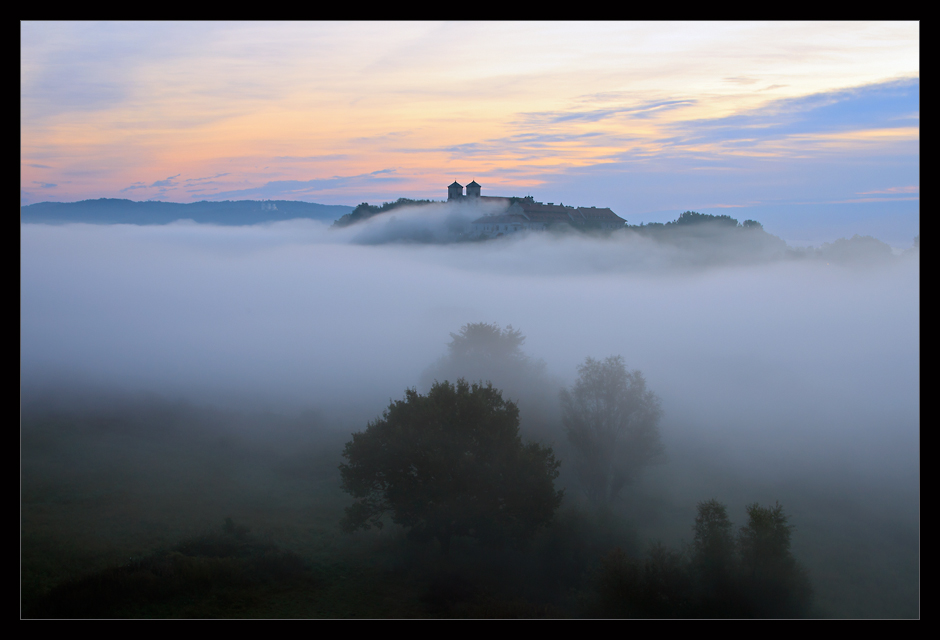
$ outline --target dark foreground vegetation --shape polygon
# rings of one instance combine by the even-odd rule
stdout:
[[[511,401],[492,385],[437,381],[426,395],[412,389],[366,426],[341,415],[233,412],[158,399],[59,390],[26,394],[22,411],[21,615],[28,618],[557,617],[918,617],[919,613],[919,546],[916,522],[894,517],[875,491],[854,502],[827,489],[828,480],[802,472],[799,482],[736,477],[723,461],[695,449],[664,448],[659,432],[661,405],[638,371],[628,371],[622,358],[585,359],[576,382],[552,408],[526,412],[552,384],[542,365],[522,353],[523,335],[517,330],[479,323],[464,326],[428,375],[488,370],[496,380],[516,380]],[[780,503],[745,500],[744,496],[779,496]],[[745,515],[736,527],[728,510]],[[535,385],[519,384],[520,371]]]
[[[169,550],[162,550],[117,566],[57,586],[41,599],[26,603],[25,616],[47,618],[122,617],[226,617],[263,610],[266,602],[282,595],[314,590],[321,582],[319,573],[295,553],[279,549],[276,545],[249,538],[247,528],[235,524],[229,517],[221,531],[184,540]]]
[[[686,553],[667,548],[661,544],[652,545],[643,559],[635,558],[618,549],[605,558],[596,579],[597,597],[591,613],[604,617],[681,618],[790,618],[816,615],[809,576],[792,555],[790,548],[791,526],[781,506],[765,507],[755,504],[747,506],[748,522],[735,537],[725,506],[714,499],[699,504],[692,545]]]
[[[247,415],[139,398],[101,405],[51,410],[24,405],[21,544],[21,609],[23,617],[566,617],[593,616],[806,615],[806,609],[765,610],[705,601],[691,552],[680,545],[649,546],[647,536],[695,539],[695,512],[683,508],[684,496],[647,485],[611,507],[580,501],[572,494],[526,546],[492,547],[466,536],[454,536],[446,558],[437,543],[408,536],[406,530],[389,521],[384,528],[344,535],[338,526],[349,503],[337,468],[346,434],[325,432],[324,417],[304,416],[289,419],[265,414]],[[814,589],[816,607],[808,615],[851,617],[917,617],[917,534],[858,504],[829,501],[812,486],[777,487],[789,504],[800,504],[804,514],[794,535]],[[720,471],[674,451],[671,463],[694,469],[721,492]],[[740,548],[730,544],[729,574],[740,577],[744,566]],[[796,580],[795,601],[799,605],[803,586]],[[301,435],[300,428],[316,430],[316,436]],[[266,432],[263,443],[250,430]],[[732,594],[743,585],[732,580]]]

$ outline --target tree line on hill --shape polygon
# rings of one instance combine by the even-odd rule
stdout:
[[[714,215],[685,210],[675,220],[663,223],[654,222],[635,225],[626,224],[621,230],[602,230],[589,226],[575,227],[562,223],[553,225],[551,229],[611,237],[633,234],[652,240],[658,244],[678,248],[694,264],[715,264],[731,262],[751,263],[779,259],[811,259],[846,264],[880,263],[892,259],[894,254],[890,246],[874,237],[856,235],[849,239],[843,238],[816,248],[791,248],[782,239],[767,232],[761,223],[748,218],[742,222],[728,215]],[[334,222],[333,228],[348,227],[405,206],[418,206],[431,204],[436,201],[400,198],[393,202],[385,202],[380,206],[363,203]],[[452,234],[442,240],[418,229],[402,230],[379,242],[465,242],[481,240],[466,229]]]
[[[405,198],[399,198],[395,201],[391,202],[384,202],[381,206],[371,205],[366,202],[361,203],[352,211],[335,220],[332,226],[336,228],[340,228],[352,225],[366,220],[380,214],[388,212],[403,206],[409,206],[424,205],[436,202],[432,200],[417,200]]]
[[[402,198],[376,206],[363,202],[356,207],[281,200],[205,201],[187,203],[102,198],[69,203],[45,202],[21,206],[21,223],[64,224],[69,223],[160,225],[182,220],[192,220],[198,223],[239,226],[296,219],[333,220],[332,228],[347,227],[402,207],[428,205],[437,201]],[[694,253],[704,262],[720,262],[730,260],[756,261],[781,258],[798,259],[807,258],[845,264],[877,263],[891,260],[895,254],[889,245],[871,236],[855,235],[816,247],[792,248],[778,237],[766,232],[760,222],[748,219],[741,222],[727,215],[713,215],[685,210],[676,220],[664,223],[626,224],[622,230],[608,231],[586,228],[576,231],[607,236],[613,234],[632,233]],[[436,241],[426,233],[417,237],[396,237],[390,241]],[[469,233],[458,233],[448,241],[474,240]],[[920,249],[918,236],[908,253]]]

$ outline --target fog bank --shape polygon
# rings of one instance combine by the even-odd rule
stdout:
[[[583,358],[621,354],[630,368],[642,370],[666,411],[664,434],[724,443],[746,460],[758,442],[770,460],[772,451],[800,451],[803,457],[843,455],[855,460],[915,449],[919,422],[919,265],[916,253],[876,266],[840,266],[809,260],[706,269],[668,259],[671,251],[643,238],[598,239],[580,235],[538,234],[483,243],[358,245],[363,230],[332,231],[317,221],[294,221],[254,227],[221,227],[181,223],[158,227],[77,225],[21,227],[21,371],[25,389],[67,381],[151,392],[217,403],[253,403],[276,408],[344,406],[371,417],[421,379],[421,375],[445,350],[451,333],[470,321],[512,324],[526,335],[525,352],[546,362],[550,374],[570,384]]]

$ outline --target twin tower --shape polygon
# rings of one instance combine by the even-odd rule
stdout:
[[[457,200],[461,200],[467,198],[479,198],[481,187],[475,180],[466,186],[467,191],[465,196],[463,192],[464,187],[455,181],[450,185],[448,187],[448,201]]]

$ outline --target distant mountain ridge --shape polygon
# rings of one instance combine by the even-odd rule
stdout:
[[[73,223],[154,225],[166,224],[183,219],[190,219],[200,223],[239,226],[301,218],[332,221],[353,211],[354,207],[343,205],[330,205],[284,200],[203,201],[192,203],[180,203],[156,201],[135,201],[124,199],[103,198],[68,203],[58,202],[45,202],[21,206],[21,223],[50,223],[54,224]]]

